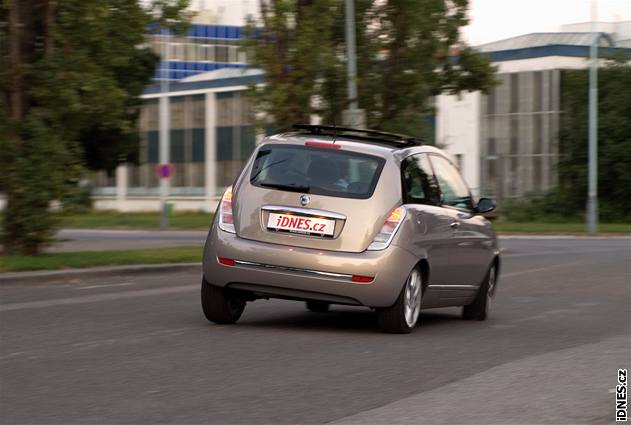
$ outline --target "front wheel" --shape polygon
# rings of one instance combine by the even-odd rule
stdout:
[[[465,320],[475,320],[482,321],[487,319],[490,300],[494,293],[497,280],[495,264],[489,270],[486,275],[483,282],[480,287],[475,299],[472,303],[463,307],[462,315]]]
[[[202,309],[206,318],[210,321],[219,324],[233,324],[239,319],[243,312],[245,307],[245,300],[233,292],[228,289],[215,286],[202,279],[201,294]]]
[[[395,303],[391,307],[378,310],[378,316],[379,326],[384,332],[393,333],[410,333],[417,323],[420,314],[423,282],[422,281],[422,276],[418,268],[414,268],[410,273],[400,294]]]

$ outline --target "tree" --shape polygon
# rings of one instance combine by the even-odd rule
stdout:
[[[453,94],[463,91],[488,90],[494,83],[494,70],[487,58],[464,44],[460,39],[460,28],[468,23],[466,15],[468,0],[356,0],[356,21],[359,106],[366,109],[369,127],[421,136],[426,132],[424,119],[430,110],[429,97],[445,92]],[[277,128],[285,128],[298,121],[306,122],[312,113],[320,113],[326,123],[340,123],[342,110],[347,107],[345,65],[344,0],[261,0],[262,20],[250,24],[251,39],[246,45],[249,61],[266,71],[266,86],[252,89],[257,106],[273,119]],[[316,96],[321,102],[310,102]]]
[[[126,151],[125,136],[133,132],[136,99],[149,79],[157,58],[142,44],[150,21],[180,23],[187,0],[157,0],[149,4],[135,0],[0,0],[0,57],[4,60],[0,82],[2,97],[0,124],[5,130],[0,133],[0,190],[6,197],[3,227],[3,241],[6,252],[36,254],[47,240],[55,224],[49,211],[51,201],[59,198],[78,181],[84,169],[85,158],[96,158],[89,137],[108,141],[112,146],[108,154]]]
[[[628,57],[622,62],[614,61],[599,70],[598,121],[598,176],[600,209],[602,218],[612,220],[631,220],[631,149],[631,100],[628,95],[631,91],[631,65],[627,64]],[[559,193],[566,207],[565,211],[584,211],[587,193],[588,137],[588,70],[568,70],[563,72],[561,92],[563,114],[561,118],[560,140]]]

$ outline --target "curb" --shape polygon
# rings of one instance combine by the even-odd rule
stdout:
[[[163,272],[197,272],[201,273],[201,263],[169,263],[167,264],[155,264],[123,266],[109,266],[80,269],[72,269],[48,271],[44,270],[36,271],[0,273],[0,285],[6,284],[23,283],[36,283],[41,282],[44,278],[48,281],[63,281],[82,278],[93,277],[118,276],[122,274],[133,275]]]

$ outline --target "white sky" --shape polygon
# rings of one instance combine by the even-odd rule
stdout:
[[[463,36],[469,44],[476,45],[533,32],[550,32],[559,31],[561,24],[585,22],[590,22],[592,3],[596,1],[597,7],[597,20],[609,22],[631,20],[631,0],[474,0],[470,0],[470,25],[463,29]],[[258,8],[259,0],[191,0],[192,8],[198,10],[202,8],[211,10],[215,16],[220,15],[222,23],[232,25],[242,25],[246,13],[256,13]]]
[[[470,25],[464,28],[463,33],[465,40],[472,46],[533,32],[557,32],[562,24],[585,22],[590,21],[592,0],[470,0]],[[597,20],[609,22],[631,20],[631,0],[597,0]]]

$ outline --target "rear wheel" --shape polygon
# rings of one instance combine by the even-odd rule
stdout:
[[[306,306],[309,311],[322,313],[324,312],[328,312],[329,310],[330,304],[326,302],[320,301],[306,301]]]
[[[481,321],[486,320],[491,297],[493,296],[495,290],[496,280],[496,268],[494,264],[489,270],[482,283],[474,301],[469,305],[464,306],[462,314],[465,320],[476,320]]]
[[[201,296],[202,307],[205,317],[210,321],[219,324],[231,324],[236,322],[242,314],[245,307],[245,301],[244,299],[228,289],[215,286],[202,279]]]
[[[421,272],[418,268],[414,268],[410,273],[400,294],[393,306],[378,311],[378,319],[380,328],[384,331],[390,333],[410,333],[417,323],[420,313],[422,293],[422,285],[423,285]]]

